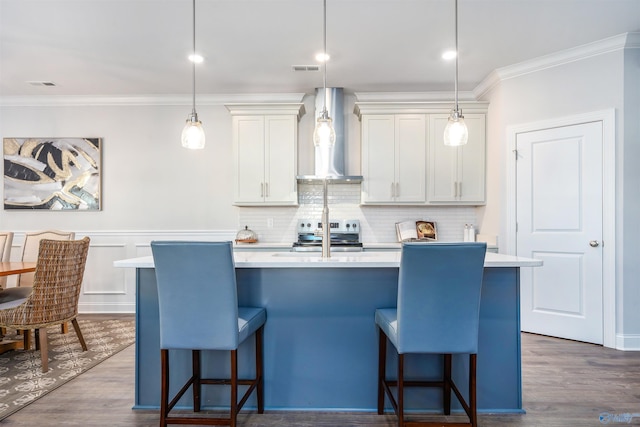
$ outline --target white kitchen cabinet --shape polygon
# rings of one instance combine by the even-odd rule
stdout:
[[[426,156],[427,122],[425,114],[372,114],[361,116],[362,142],[362,171],[364,178],[362,185],[362,196],[361,203],[366,204],[421,204],[425,202],[426,186],[425,174]]]
[[[463,204],[476,205],[485,203],[485,154],[486,150],[485,135],[485,114],[473,113],[463,113],[469,133],[468,144],[458,147],[444,146],[443,135],[449,114],[429,114],[429,125],[430,133],[428,147],[427,203],[432,204]]]
[[[269,106],[226,105],[232,115],[234,161],[235,165],[234,184],[234,204],[241,206],[272,205],[297,205],[297,139],[299,118],[304,112],[304,106],[295,105],[287,109],[281,105]],[[276,109],[277,114],[266,114],[272,112],[271,108]]]

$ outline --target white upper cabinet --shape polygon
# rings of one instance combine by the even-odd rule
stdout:
[[[386,204],[425,203],[425,175],[427,124],[425,115],[419,114],[396,114],[382,115],[375,114],[361,116],[362,128],[362,167],[364,179],[362,185],[362,204]]]
[[[357,102],[354,112],[361,120],[362,154],[362,204],[461,205],[481,205],[485,203],[485,127],[487,103],[460,103],[469,132],[469,143],[461,148],[444,146],[443,135],[451,109],[451,103],[433,102]]]
[[[455,147],[445,146],[443,140],[444,129],[448,120],[449,114],[434,114],[429,117],[430,125],[427,200],[431,204],[469,204],[476,205],[485,203],[485,114],[463,113],[465,121],[468,128],[469,136],[468,142],[465,146]]]
[[[235,166],[234,181],[234,204],[242,206],[267,205],[296,205],[298,201],[297,194],[297,151],[298,119],[304,112],[303,104],[294,104],[288,107],[279,104],[275,105],[226,105],[232,115],[234,162]]]

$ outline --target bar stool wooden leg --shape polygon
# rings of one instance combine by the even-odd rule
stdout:
[[[258,413],[263,415],[264,411],[264,391],[263,368],[263,331],[264,327],[260,327],[256,332],[255,337],[255,342],[256,352],[255,356],[256,364],[256,375],[258,380],[256,394],[257,392],[257,397]]]
[[[192,377],[193,381],[192,385],[193,401],[193,408],[194,412],[200,412],[201,408],[201,383],[200,350],[192,350]]]
[[[161,397],[160,420],[160,427],[167,427],[168,404],[169,396],[169,357],[168,350],[164,349],[161,349]]]
[[[236,422],[238,411],[238,387],[237,389],[238,383],[237,358],[237,350],[231,350],[231,394],[230,427],[236,427]]]
[[[445,354],[444,357],[443,387],[443,407],[445,415],[450,415],[451,411],[451,385],[452,377],[451,379],[452,359],[452,354]]]
[[[476,381],[477,355],[478,354],[470,354],[469,363],[470,363],[469,376],[469,385],[470,415],[469,415],[471,422],[472,427],[477,427],[477,404]]]
[[[379,329],[379,354],[378,361],[379,359],[378,374],[378,414],[381,415],[384,413],[384,400],[385,396],[384,383],[386,375],[386,344],[387,338],[382,329]]]
[[[398,354],[398,372],[397,395],[397,407],[398,427],[404,427],[404,354]]]

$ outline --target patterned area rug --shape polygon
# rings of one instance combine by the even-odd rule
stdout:
[[[99,319],[83,319],[81,314],[78,319],[82,333],[88,348],[88,352],[83,352],[71,323],[67,334],[61,334],[59,326],[47,328],[49,339],[49,371],[42,374],[40,351],[33,350],[25,351],[8,351],[0,356],[0,421],[15,412],[62,385],[135,342],[135,320],[133,316]],[[7,330],[7,338],[12,340],[14,331]]]

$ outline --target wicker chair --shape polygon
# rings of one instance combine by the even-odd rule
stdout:
[[[26,262],[34,262],[37,260],[40,240],[44,239],[57,240],[73,240],[75,237],[75,233],[71,232],[54,230],[43,230],[45,231],[30,232],[26,232],[22,249],[21,261]],[[24,273],[19,275],[17,287],[32,286],[35,273]]]
[[[23,330],[35,330],[41,354],[43,372],[48,372],[48,343],[46,330],[48,326],[58,325],[70,321],[73,325],[83,350],[87,351],[87,347],[76,318],[78,313],[78,303],[89,246],[90,239],[85,237],[80,240],[65,241],[44,239],[40,241],[39,251],[33,285],[32,293],[25,298],[8,302],[0,305],[0,327],[13,328]]]

